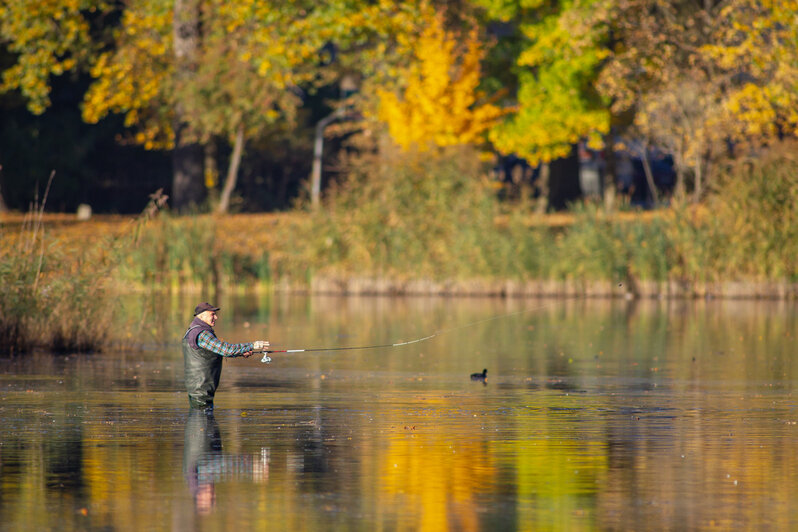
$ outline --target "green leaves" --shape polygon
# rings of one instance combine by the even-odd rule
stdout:
[[[610,116],[607,103],[595,90],[594,85],[601,63],[609,52],[604,45],[604,28],[574,22],[582,21],[584,12],[592,8],[596,1],[579,2],[563,1],[552,4],[521,1],[515,7],[515,12],[523,16],[518,22],[527,44],[516,60],[520,69],[516,113],[508,120],[494,128],[490,136],[492,142],[501,151],[526,157],[530,162],[547,161],[567,155],[572,145],[582,138],[606,134],[609,130]],[[502,2],[502,9],[507,10],[507,4]]]

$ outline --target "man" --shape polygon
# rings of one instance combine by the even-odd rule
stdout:
[[[213,409],[213,399],[220,380],[223,357],[250,357],[254,352],[262,351],[270,345],[268,341],[259,341],[235,344],[226,343],[217,338],[213,329],[217,319],[217,313],[220,309],[204,301],[195,307],[194,318],[184,336],[182,341],[185,369],[185,383],[191,408],[204,409]]]

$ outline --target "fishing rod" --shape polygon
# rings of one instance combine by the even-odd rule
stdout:
[[[267,363],[271,362],[271,358],[267,354],[274,353],[296,353],[311,352],[332,351],[355,350],[385,348],[403,346],[421,342],[435,337],[438,333],[433,334],[422,338],[415,339],[410,341],[385,344],[361,346],[348,346],[338,347],[316,348],[295,349],[275,350],[270,349],[262,351],[264,355],[260,362]]]
[[[270,363],[272,359],[269,355],[271,353],[294,353],[315,352],[357,350],[399,347],[422,342],[433,338],[444,333],[471,327],[478,324],[528,312],[544,308],[552,303],[549,303],[528,309],[502,314],[468,323],[464,325],[439,330],[429,335],[408,341],[382,344],[358,346],[327,347],[295,349],[267,349],[258,352],[264,353],[261,363]]]

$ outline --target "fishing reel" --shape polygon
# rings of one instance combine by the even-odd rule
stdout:
[[[272,360],[270,356],[269,356],[267,352],[262,358],[261,361],[263,363],[269,364]]]

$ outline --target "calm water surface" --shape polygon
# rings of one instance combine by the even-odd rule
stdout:
[[[145,324],[144,352],[125,350],[90,356],[39,355],[3,361],[0,386],[0,530],[597,530],[798,529],[798,420],[796,342],[798,315],[793,304],[752,302],[507,301],[486,299],[274,298],[231,297],[223,300],[217,334],[227,341],[266,339],[284,348],[356,346],[410,341],[440,331],[434,338],[402,347],[280,355],[267,366],[255,358],[226,360],[214,416],[190,414],[182,384],[183,370],[179,342],[196,300],[126,300],[126,319]],[[487,382],[471,381],[469,375],[488,368]]]

